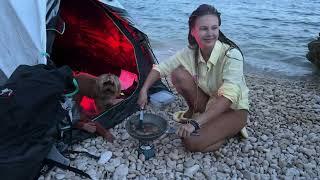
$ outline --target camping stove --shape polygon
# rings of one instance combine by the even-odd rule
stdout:
[[[142,154],[145,156],[145,160],[147,160],[155,156],[155,148],[152,142],[156,139],[160,137],[166,132],[167,128],[168,125],[166,120],[159,116],[150,113],[146,113],[143,118],[143,122],[140,121],[139,116],[140,115],[132,116],[125,122],[126,129],[130,136],[138,140],[139,141],[138,154]]]
[[[147,160],[153,157],[155,157],[155,149],[153,144],[151,143],[153,142],[147,142],[139,141],[139,146],[137,152],[138,150],[138,155],[143,154],[145,158],[145,160]]]

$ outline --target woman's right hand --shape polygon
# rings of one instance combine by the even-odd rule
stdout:
[[[147,106],[148,100],[148,95],[147,93],[149,89],[154,83],[155,82],[159,79],[160,79],[160,73],[157,71],[153,69],[152,69],[148,75],[145,81],[141,90],[140,89],[139,97],[137,103],[140,107],[141,109],[145,109],[146,104]]]
[[[143,108],[147,105],[148,101],[148,98],[147,91],[142,89],[141,90],[139,94],[138,100],[137,102],[141,109],[145,109]]]

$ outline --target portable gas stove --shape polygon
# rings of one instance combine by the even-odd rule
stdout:
[[[142,154],[144,155],[145,159],[146,160],[151,159],[149,158],[155,157],[155,149],[153,144],[151,143],[153,142],[139,142],[139,145],[138,150],[137,150],[139,155]]]
[[[126,129],[130,136],[131,136],[139,141],[138,153],[144,155],[146,160],[147,160],[155,156],[155,148],[152,142],[167,132],[167,130],[168,124],[166,120],[159,116],[149,113],[145,113],[141,112],[142,114],[134,116],[133,116],[127,120],[125,125]]]
[[[167,120],[161,117],[154,114],[148,113],[143,114],[143,111],[140,111],[140,115],[131,116],[126,122],[125,125],[126,129],[130,136],[138,140],[139,141],[138,154],[142,154],[144,155],[146,160],[147,160],[155,156],[155,148],[152,142],[160,137],[164,134],[175,134],[176,132],[177,127],[171,126],[168,125]],[[199,136],[198,132],[194,132],[190,134],[192,135],[190,136]]]

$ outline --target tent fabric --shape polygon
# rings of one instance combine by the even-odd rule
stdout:
[[[47,7],[46,20],[46,24],[48,24],[51,19],[55,17],[58,13],[60,5],[60,0],[47,0],[46,7]]]
[[[154,63],[156,59],[152,52],[147,36],[133,23],[125,9],[115,0],[111,1],[101,0],[46,0],[42,1],[36,0],[25,1],[15,0],[0,0],[0,68],[8,78],[18,65],[24,64],[27,65],[46,64],[47,60],[45,56],[47,50],[50,54],[50,59],[59,67],[67,64],[74,71],[81,71],[96,75],[107,73],[111,73],[117,75],[120,79],[123,86],[124,100],[120,103],[100,114],[91,120],[97,121],[106,128],[111,128],[120,123],[127,117],[138,110],[137,101],[138,93]],[[65,23],[65,30],[63,34],[56,33],[53,39],[46,37],[46,25],[57,13]],[[75,129],[72,136],[74,142],[90,137],[91,135]],[[165,89],[168,89],[158,80],[150,90],[150,94]],[[54,45],[46,47],[47,42]]]
[[[46,11],[46,1],[30,0],[32,1],[10,0],[0,0],[0,23],[1,27],[0,36],[0,68],[8,78],[12,73],[16,69],[18,65],[23,64],[31,65],[42,64],[46,64],[45,50],[46,52],[46,25],[45,21]]]
[[[64,34],[56,36],[53,46],[51,57],[57,66],[68,65],[75,71],[85,72],[97,76],[101,74],[110,73],[117,75],[120,79],[125,97],[123,101],[95,117],[91,120],[97,121],[106,128],[111,128],[120,123],[131,114],[139,110],[137,103],[138,93],[144,82],[156,59],[152,52],[147,36],[137,28],[128,16],[127,12],[123,9],[115,8],[95,0],[61,0],[59,16],[65,21],[66,27]],[[93,135],[78,130],[74,130],[72,136],[73,142],[77,142]],[[167,89],[159,80],[149,91],[152,93],[162,90]],[[83,108],[89,110],[94,109],[92,100],[88,99],[84,99],[81,104]]]
[[[78,71],[83,71],[95,75],[99,75],[105,73],[111,73],[119,76],[122,69],[133,73],[138,74],[133,45],[114,23],[110,17],[106,15],[105,10],[94,1],[88,0],[81,0],[77,1],[71,0],[61,2],[60,12],[61,11],[60,15],[66,24],[66,29],[64,34],[56,37],[53,47],[53,52],[52,57],[57,64],[58,65],[66,64]]]
[[[2,71],[0,68],[0,86],[4,84],[8,78],[7,77]]]
[[[102,3],[103,3],[109,6],[116,7],[116,8],[123,9],[124,11],[124,7],[117,1],[114,1],[110,0],[112,1],[108,0],[97,0],[100,1]]]

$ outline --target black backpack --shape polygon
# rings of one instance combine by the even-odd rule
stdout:
[[[27,180],[37,178],[44,161],[54,144],[61,140],[63,132],[61,127],[71,122],[68,118],[68,111],[62,107],[61,103],[65,100],[65,94],[71,92],[75,89],[72,71],[69,67],[65,66],[58,68],[46,65],[38,65],[32,66],[24,65],[20,65],[13,73],[4,85],[0,86],[0,175],[2,180]]]

